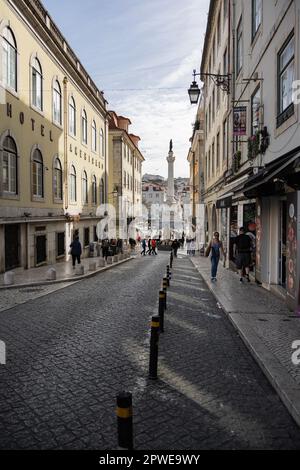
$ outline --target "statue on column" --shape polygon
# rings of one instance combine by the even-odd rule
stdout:
[[[170,141],[169,152],[172,152],[173,150],[173,145],[172,138]]]

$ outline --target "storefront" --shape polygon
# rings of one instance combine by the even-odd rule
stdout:
[[[263,168],[259,174],[249,179],[244,188],[244,193],[247,197],[257,195],[255,220],[256,246],[256,280],[261,283],[264,287],[277,293],[286,299],[287,304],[291,310],[298,311],[300,298],[300,251],[299,246],[300,232],[300,155],[299,150]],[[247,212],[245,220],[248,219],[248,229],[252,222],[252,208],[244,208]]]

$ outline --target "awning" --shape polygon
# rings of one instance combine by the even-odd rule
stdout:
[[[267,165],[255,175],[251,176],[245,184],[243,190],[244,194],[248,197],[252,197],[261,194],[273,194],[277,192],[275,184],[276,182],[276,178],[280,181],[280,177],[284,178],[283,183],[287,177],[286,183],[290,177],[294,179],[295,172],[294,165],[298,158],[300,160],[300,151],[298,147],[297,150]],[[300,186],[300,176],[298,185]]]

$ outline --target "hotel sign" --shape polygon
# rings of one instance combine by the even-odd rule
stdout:
[[[50,142],[53,142],[53,137],[51,128],[47,133],[45,127],[43,124],[39,126],[39,128],[40,132],[43,137],[47,134],[48,134]],[[11,103],[6,103],[6,113],[9,118],[13,118],[13,108]],[[21,125],[24,125],[25,121],[25,113],[20,111],[19,116],[19,121]],[[35,119],[31,118],[30,117],[32,131],[35,131],[37,128]]]
[[[247,134],[247,125],[246,127],[247,121],[247,109],[244,105],[243,107],[235,107],[233,111],[233,136],[243,136]]]

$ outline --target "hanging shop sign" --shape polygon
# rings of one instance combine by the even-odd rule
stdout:
[[[247,109],[244,105],[243,107],[235,107],[233,113],[233,136],[243,136],[247,134],[246,129],[247,131]]]

